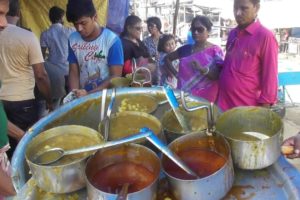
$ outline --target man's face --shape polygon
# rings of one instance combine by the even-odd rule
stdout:
[[[234,15],[239,27],[245,28],[246,27],[251,23],[252,23],[257,16],[258,11],[260,6],[259,4],[253,4],[251,0],[234,0]]]
[[[95,39],[93,34],[94,32],[97,27],[97,19],[96,15],[92,17],[81,17],[78,21],[74,22],[74,26],[76,29],[80,34],[83,39],[88,39],[86,40]]]
[[[9,10],[9,1],[7,0],[0,0],[0,31],[4,30],[7,25],[6,15]]]

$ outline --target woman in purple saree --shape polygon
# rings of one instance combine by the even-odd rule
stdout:
[[[166,66],[169,71],[175,75],[178,79],[178,83],[177,88],[184,91],[196,96],[204,98],[211,102],[215,102],[217,97],[218,91],[218,78],[219,72],[223,63],[223,59],[224,55],[222,49],[218,46],[208,42],[207,39],[211,30],[212,24],[208,18],[204,16],[196,16],[192,21],[191,26],[191,30],[193,38],[196,43],[185,45],[179,48],[174,52],[167,55],[165,59]],[[170,63],[175,59],[179,59],[179,69],[178,73],[174,69]]]

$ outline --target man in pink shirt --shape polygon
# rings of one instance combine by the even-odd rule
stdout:
[[[226,46],[226,54],[223,67],[220,75],[219,86],[220,87],[218,99],[218,106],[224,111],[239,106],[269,106],[275,103],[277,99],[278,79],[277,80],[278,66],[278,45],[272,32],[262,26],[257,17],[260,6],[260,0],[234,0],[234,14],[238,26],[230,32]]]

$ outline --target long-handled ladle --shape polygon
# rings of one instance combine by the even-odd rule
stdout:
[[[127,137],[118,140],[106,142],[106,143],[96,145],[77,149],[69,150],[65,150],[61,148],[55,148],[49,149],[41,153],[34,158],[32,162],[36,164],[43,165],[47,165],[52,164],[58,161],[64,157],[64,156],[69,155],[81,153],[89,151],[93,151],[101,149],[115,146],[135,141],[141,139],[146,138],[152,143],[181,168],[186,172],[196,178],[198,178],[197,174],[190,169],[181,159],[168,148],[168,146],[161,141],[159,139],[150,129],[146,128],[142,128],[139,133],[131,135]]]

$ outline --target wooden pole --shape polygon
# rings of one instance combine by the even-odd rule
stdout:
[[[179,10],[180,0],[176,0],[175,9],[174,17],[173,22],[173,35],[176,35],[177,22],[178,14]]]

